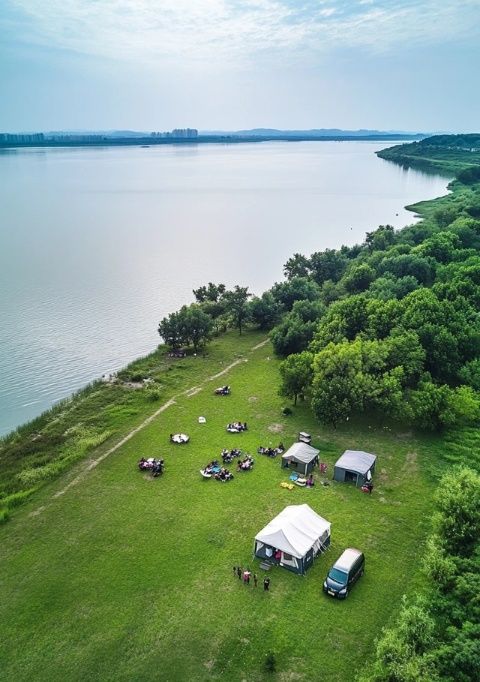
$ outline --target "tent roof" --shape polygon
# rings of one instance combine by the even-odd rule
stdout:
[[[376,455],[370,454],[363,451],[356,451],[348,450],[343,453],[343,455],[336,461],[335,466],[341,468],[361,474],[365,475],[375,462],[376,460]]]
[[[282,459],[289,459],[294,458],[298,461],[309,464],[319,453],[319,450],[305,443],[301,442],[296,442],[282,455]]]
[[[306,504],[288,506],[273,519],[256,535],[255,539],[298,558],[302,558],[314,544],[325,532],[330,530],[331,524],[316,513]]]

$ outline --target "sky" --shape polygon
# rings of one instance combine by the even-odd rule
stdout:
[[[472,132],[480,131],[480,0],[0,0],[0,131],[123,129],[158,131],[187,126],[205,130],[231,130],[258,127],[301,129],[326,128]]]

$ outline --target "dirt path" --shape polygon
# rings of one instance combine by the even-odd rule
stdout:
[[[163,412],[176,402],[177,398],[183,395],[192,397],[202,390],[202,385],[214,380],[226,374],[232,369],[243,362],[247,362],[247,359],[241,358],[233,362],[216,374],[211,376],[204,380],[200,386],[196,386],[174,396],[165,403],[113,446],[97,458],[90,461],[88,465],[73,479],[62,489],[56,492],[51,499],[56,499],[64,495],[68,490],[77,485],[85,478],[87,474],[95,468],[104,460],[120,448],[138,433],[151,423]],[[29,516],[33,517],[37,516],[45,510],[46,506],[44,505],[31,512]],[[257,350],[265,345],[270,340],[266,339],[250,349],[250,352]]]

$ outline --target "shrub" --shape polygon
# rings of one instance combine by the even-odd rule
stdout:
[[[7,508],[11,509],[21,505],[36,491],[36,488],[31,488],[26,490],[17,492],[10,495],[3,499],[3,503]]]
[[[282,414],[285,416],[289,416],[293,414],[293,412],[291,408],[287,406],[282,409]]]
[[[160,400],[161,396],[162,395],[160,390],[156,389],[150,389],[145,392],[145,396],[148,401],[153,402]]]
[[[4,523],[8,521],[10,517],[9,513],[7,509],[0,509],[0,524]]]

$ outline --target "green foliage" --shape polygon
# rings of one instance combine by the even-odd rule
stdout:
[[[365,291],[375,279],[375,270],[366,263],[362,263],[351,268],[343,279],[343,283],[346,289],[350,293],[359,293]]]
[[[322,317],[325,312],[325,306],[319,301],[315,301],[303,300],[294,302],[292,309],[278,326],[274,328],[271,334],[272,344],[277,355],[285,357],[293,353],[299,353],[306,349],[313,338],[317,327],[318,320]]]
[[[271,292],[266,291],[261,297],[253,297],[249,304],[251,320],[259,329],[265,330],[269,330],[278,323],[283,309],[281,304],[276,301]]]
[[[305,300],[314,301],[318,299],[320,290],[317,285],[306,277],[295,277],[283,283],[276,283],[270,290],[275,300],[282,305],[285,310],[290,311],[296,301],[303,301]]]
[[[480,182],[480,165],[476,165],[478,166],[473,166],[465,169],[460,172],[457,177],[460,182],[467,185],[471,185],[475,183]]]
[[[435,531],[441,545],[447,555],[471,556],[480,539],[480,475],[465,467],[454,469],[445,475],[435,498],[437,509],[437,513],[435,517]]]
[[[175,349],[184,346],[193,345],[195,352],[207,342],[211,337],[213,326],[212,318],[197,304],[192,304],[189,306],[183,306],[178,312],[172,313],[165,318],[159,323],[158,332],[169,346]]]
[[[250,319],[250,309],[248,304],[249,298],[253,295],[248,292],[248,287],[241,287],[237,284],[232,291],[226,291],[223,296],[226,306],[226,312],[230,317],[234,326],[238,329],[241,335],[244,324]]]
[[[348,262],[347,254],[343,250],[338,251],[330,249],[326,249],[325,251],[313,253],[310,259],[311,276],[316,283],[321,285],[328,281],[337,282],[340,280],[346,269]]]
[[[297,354],[291,355],[281,363],[280,368],[281,383],[280,394],[294,400],[296,406],[298,397],[304,398],[311,385],[313,374],[313,355],[307,351]]]
[[[310,261],[304,255],[297,253],[290,257],[284,266],[284,274],[287,279],[290,280],[296,277],[307,277],[309,273]]]
[[[394,228],[389,225],[381,226],[376,230],[371,232],[367,232],[365,243],[368,247],[370,251],[384,251],[394,244],[395,240],[395,235]]]
[[[405,600],[396,625],[384,631],[377,645],[374,664],[361,676],[362,682],[403,682],[421,680],[453,680],[461,682],[477,682],[480,663],[480,604],[477,597],[480,587],[480,474],[461,465],[445,474],[438,488],[435,499],[434,531],[427,543],[424,571],[427,583],[422,593],[409,603]]]
[[[216,284],[209,282],[207,286],[202,286],[196,290],[192,290],[194,295],[197,303],[218,303],[224,294],[226,290],[226,286],[223,284]]]
[[[394,415],[402,409],[402,386],[407,381],[408,373],[401,367],[401,358],[393,357],[388,341],[366,341],[359,339],[352,342],[344,341],[338,344],[331,343],[314,357],[314,373],[312,395],[312,408],[319,419],[335,426],[355,414],[374,409],[382,409],[385,413]],[[397,347],[401,347],[397,340]]]

